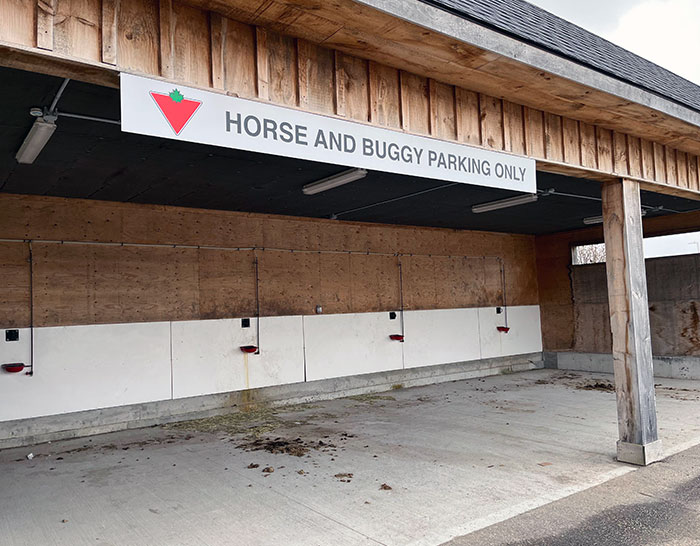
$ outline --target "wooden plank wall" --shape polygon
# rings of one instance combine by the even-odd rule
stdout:
[[[577,335],[577,325],[582,323],[578,314],[582,310],[576,308],[572,286],[572,247],[577,245],[603,243],[603,232],[602,225],[579,230],[536,237],[537,274],[544,349],[548,351],[568,351],[595,352],[590,345],[583,345]],[[653,236],[696,231],[700,230],[700,212],[687,213],[648,218],[643,220],[644,236]],[[596,327],[579,333],[591,343],[605,343],[606,336],[609,341],[609,314],[602,314],[598,308],[596,317],[598,321],[589,321],[590,325]],[[684,282],[692,284],[692,279],[686,275],[681,277]],[[602,297],[603,305],[607,305],[607,298]],[[602,281],[605,285],[605,274]]]
[[[616,175],[641,178],[678,188],[700,191],[699,158],[656,142],[527,107],[492,96],[481,94],[316,45],[306,40],[288,37],[264,28],[251,26],[177,0],[54,0],[38,2],[16,0],[3,4],[0,22],[0,40],[52,51],[69,57],[112,66],[125,71],[166,77],[185,83],[349,119],[530,156],[545,162],[540,168],[556,170],[557,163]]]
[[[396,310],[400,307],[398,257],[365,253],[414,254],[402,257],[405,305],[409,310],[503,305],[499,255],[505,262],[508,305],[531,305],[539,303],[533,236],[367,224],[240,213],[33,196],[0,194],[0,238],[32,240],[35,326],[171,320],[190,320],[249,316],[255,313],[254,257],[259,259],[261,313],[266,316],[313,313],[316,305],[322,305],[325,313],[339,313]],[[0,286],[8,288],[0,292],[0,328],[29,326],[30,278],[29,244],[25,242],[0,242]],[[194,248],[92,244],[51,243],[40,240],[162,245],[186,245]],[[267,250],[227,250],[201,247],[294,249],[298,252]]]

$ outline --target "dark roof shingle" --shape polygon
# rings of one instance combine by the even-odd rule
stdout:
[[[700,112],[700,86],[693,83],[580,27],[523,0],[419,0],[534,45],[641,88]]]

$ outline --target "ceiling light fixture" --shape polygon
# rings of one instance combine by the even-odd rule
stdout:
[[[353,168],[312,183],[307,184],[303,186],[302,191],[305,195],[312,195],[338,187],[342,185],[356,181],[363,178],[367,175],[368,171],[364,169]]]
[[[472,212],[477,214],[487,212],[498,210],[531,203],[535,202],[539,199],[537,194],[527,194],[513,197],[495,201],[479,204],[472,206]]]
[[[603,216],[593,216],[591,217],[587,217],[583,219],[583,223],[586,225],[595,225],[602,224],[604,221]],[[647,213],[647,209],[642,209],[641,211],[641,215],[642,217],[646,216]]]
[[[54,121],[47,120],[43,117],[38,117],[34,122],[30,130],[16,155],[16,160],[21,164],[32,164],[38,155],[44,148],[56,129]]]

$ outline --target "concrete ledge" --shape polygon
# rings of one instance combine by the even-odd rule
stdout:
[[[611,354],[564,352],[557,353],[547,353],[547,367],[551,366],[551,361],[556,360],[556,368],[563,370],[582,371],[600,373],[613,373],[613,362]],[[654,356],[654,377],[664,378],[700,380],[700,357],[688,356]]]
[[[121,430],[146,427],[195,418],[207,417],[226,413],[255,404],[268,404],[277,406],[310,402],[389,390],[394,386],[411,387],[542,368],[542,353],[531,353],[522,355],[463,362],[338,378],[187,398],[153,402],[2,422],[0,424],[0,449],[30,445],[57,440],[99,434]]]
[[[643,466],[646,466],[654,462],[661,461],[664,457],[661,439],[657,441],[643,445],[617,441],[617,461]]]

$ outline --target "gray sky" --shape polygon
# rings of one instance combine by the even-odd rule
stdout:
[[[528,1],[605,38],[674,72],[700,85],[700,0],[529,0]]]

